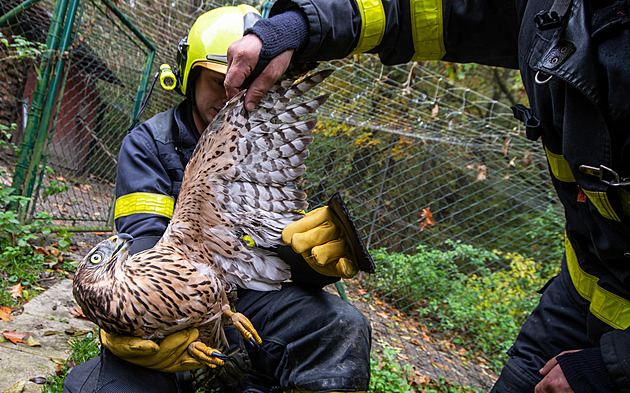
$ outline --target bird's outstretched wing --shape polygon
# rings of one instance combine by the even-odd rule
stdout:
[[[308,147],[312,140],[310,133],[316,123],[316,117],[310,117],[328,96],[322,96],[303,102],[291,103],[324,79],[333,71],[325,70],[307,76],[299,80],[285,79],[276,83],[251,113],[244,109],[244,91],[231,99],[204,132],[186,169],[176,209],[162,241],[178,243],[189,250],[198,269],[220,268],[231,283],[247,288],[261,290],[277,289],[290,275],[288,266],[268,249],[282,244],[281,233],[283,227],[303,216],[298,212],[307,208],[306,194],[294,185],[305,172],[304,160],[308,157]],[[209,260],[203,257],[204,253],[211,256]]]

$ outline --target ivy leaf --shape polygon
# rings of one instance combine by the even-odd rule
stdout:
[[[18,333],[14,330],[12,331],[5,331],[2,333],[4,337],[15,344],[20,343],[28,343],[22,339],[29,333]]]

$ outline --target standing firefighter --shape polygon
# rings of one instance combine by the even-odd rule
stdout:
[[[533,141],[542,138],[557,194],[566,211],[566,249],[560,274],[547,284],[538,306],[524,324],[509,353],[509,359],[494,388],[494,392],[630,392],[630,276],[630,67],[630,2],[626,0],[583,1],[579,0],[278,0],[272,9],[270,19],[259,21],[244,38],[233,44],[228,52],[230,66],[224,83],[230,97],[254,69],[264,70],[248,89],[249,111],[290,61],[301,62],[339,58],[361,52],[377,53],[384,64],[402,63],[414,60],[440,59],[453,62],[473,62],[520,69],[532,107],[516,106],[515,116],[525,122],[527,137]]]
[[[371,332],[369,322],[357,309],[337,297],[322,290],[322,286],[357,274],[357,260],[346,240],[347,234],[340,222],[333,219],[328,206],[316,210],[285,228],[283,234],[299,253],[286,246],[275,251],[291,266],[292,282],[283,283],[281,290],[264,292],[237,288],[235,308],[249,318],[262,338],[260,349],[243,343],[233,329],[225,328],[231,346],[223,352],[230,355],[224,366],[209,370],[185,352],[188,344],[197,338],[196,328],[172,334],[159,343],[101,331],[103,349],[99,357],[72,369],[64,385],[66,392],[187,392],[194,388],[190,380],[210,379],[209,388],[238,392],[277,392],[294,390],[320,392],[338,391],[351,392],[366,391],[369,385]],[[123,141],[118,160],[115,215],[117,232],[131,234],[135,239],[130,250],[131,254],[153,247],[166,229],[179,193],[185,167],[202,133],[227,100],[223,84],[227,65],[227,50],[229,45],[243,36],[243,31],[260,19],[258,12],[249,5],[216,8],[200,16],[179,45],[175,86],[186,97],[180,104],[153,117],[130,132]],[[319,252],[330,256],[326,263],[319,263],[312,249],[317,246]]]

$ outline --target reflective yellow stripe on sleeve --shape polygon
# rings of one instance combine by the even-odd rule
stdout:
[[[384,35],[386,21],[385,20],[385,12],[382,4],[380,0],[356,0],[361,16],[361,31],[357,47],[353,50],[351,54],[361,53],[369,51],[379,45]]]
[[[174,208],[174,199],[168,196],[162,194],[146,193],[138,192],[125,195],[118,198],[115,203],[115,219],[133,214],[141,213],[154,214],[164,216],[170,219],[172,217]]]
[[[443,36],[443,25],[442,0],[410,0],[410,5],[412,29],[415,53],[412,60],[439,60],[446,54]]]
[[[597,318],[616,329],[627,329],[630,325],[630,301],[621,297],[602,288],[598,284],[598,278],[585,272],[579,265],[575,252],[567,237],[565,237],[565,248],[568,267],[571,278],[574,286],[580,295],[585,299],[590,302],[590,310]]]

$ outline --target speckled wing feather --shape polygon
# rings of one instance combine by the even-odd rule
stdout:
[[[214,264],[224,272],[227,281],[242,287],[259,290],[276,290],[290,275],[289,268],[282,260],[266,249],[282,244],[281,231],[288,224],[301,217],[296,211],[307,209],[306,194],[294,186],[305,171],[304,161],[308,155],[308,146],[312,140],[310,132],[317,122],[314,117],[302,119],[312,114],[328,97],[322,96],[303,102],[291,104],[292,100],[301,96],[328,76],[332,71],[326,70],[308,76],[294,83],[292,79],[282,80],[274,85],[253,112],[247,112],[244,107],[244,91],[230,100],[204,132],[186,169],[176,209],[166,232],[161,241],[189,248],[189,254],[196,255],[209,254],[210,258],[199,258],[196,265],[200,272],[211,267],[203,264]],[[251,238],[256,246],[247,245]]]

